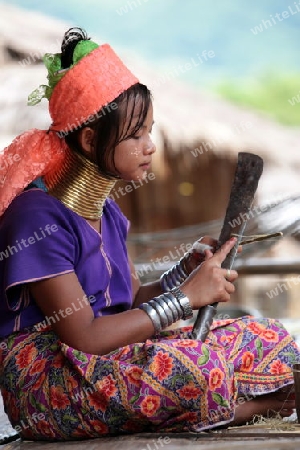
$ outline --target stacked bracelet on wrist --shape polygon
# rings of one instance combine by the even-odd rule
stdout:
[[[177,288],[172,289],[172,290],[152,299],[147,303],[140,304],[139,308],[148,314],[153,323],[156,332],[160,332],[160,331],[181,319],[185,320],[190,318],[194,315],[188,298]]]
[[[189,319],[194,316],[193,315],[193,311],[188,298],[179,288],[173,288],[170,292],[172,293],[177,300],[181,307],[183,312],[182,319],[185,320]]]
[[[187,279],[190,274],[186,266],[187,259],[189,258],[191,254],[195,252],[200,255],[204,258],[205,256],[205,250],[210,249],[212,251],[213,247],[209,245],[203,244],[200,241],[204,238],[201,238],[197,241],[195,241],[190,251],[184,254],[177,264],[176,264],[169,270],[163,273],[160,278],[160,284],[163,292],[167,292],[174,288],[179,286]]]
[[[172,289],[179,286],[188,278],[189,274],[186,267],[186,259],[189,254],[187,253],[182,257],[178,263],[174,265],[171,269],[163,273],[160,278],[160,282],[163,293],[169,291]]]

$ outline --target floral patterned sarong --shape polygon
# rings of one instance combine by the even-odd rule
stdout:
[[[37,440],[60,440],[85,439],[107,435],[147,431],[166,432],[200,431],[229,423],[233,420],[235,406],[241,397],[249,400],[255,396],[272,392],[293,383],[291,367],[295,361],[299,361],[300,352],[292,338],[278,321],[271,319],[254,319],[250,317],[215,322],[205,343],[191,339],[191,327],[163,332],[146,342],[129,345],[103,356],[87,354],[61,343],[52,330],[37,331],[34,327],[11,335],[1,343],[1,388],[6,412],[12,424],[23,438]]]

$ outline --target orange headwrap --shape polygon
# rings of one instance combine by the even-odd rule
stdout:
[[[60,138],[58,132],[67,133],[71,130],[86,122],[106,105],[114,100],[122,93],[139,80],[130,72],[108,44],[100,46],[85,56],[73,67],[69,69],[55,86],[49,102],[49,111],[53,122],[49,130],[42,130],[32,129],[18,136],[4,151],[0,156],[0,217],[7,208],[13,199],[30,183],[35,179],[51,172],[63,163],[67,146],[64,139]]]

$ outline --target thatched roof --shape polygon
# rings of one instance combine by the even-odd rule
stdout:
[[[25,58],[31,55],[31,64],[41,60],[42,55],[47,52],[56,51],[59,47],[63,33],[66,29],[66,23],[37,12],[30,11],[6,4],[0,3],[1,12],[0,17],[0,44],[4,53],[2,56],[7,62],[15,56],[21,59],[23,54]]]
[[[234,105],[211,94],[202,92],[179,81],[174,67],[169,73],[159,73],[146,62],[136,56],[126,52],[121,56],[137,76],[152,89],[155,103],[155,119],[158,130],[163,130],[163,134],[175,151],[183,146],[190,150],[197,148],[202,141],[211,143],[206,145],[205,151],[214,152],[225,152],[232,157],[236,157],[238,151],[250,151],[260,154],[267,162],[267,169],[260,183],[259,191],[264,193],[261,198],[266,202],[271,195],[299,193],[298,180],[300,129],[289,129],[259,114]],[[31,127],[48,128],[50,122],[46,101],[35,107],[26,107],[27,96],[33,89],[46,82],[46,71],[42,64],[38,64],[40,56],[46,51],[58,51],[62,35],[69,25],[38,13],[26,11],[5,4],[1,6],[0,25],[0,65],[2,63],[0,75],[0,144],[6,144],[17,134]],[[159,149],[162,144],[162,135],[157,131],[155,137]],[[279,185],[273,182],[279,175],[281,180]],[[102,40],[92,37],[99,42]]]

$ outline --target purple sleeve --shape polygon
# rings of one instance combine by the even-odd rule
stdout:
[[[1,241],[0,259],[4,265],[4,274],[3,285],[8,297],[11,289],[15,290],[17,286],[27,282],[49,278],[74,271],[76,238],[67,217],[51,200],[47,194],[26,192],[19,197],[5,218],[5,229],[3,235],[7,239]]]

